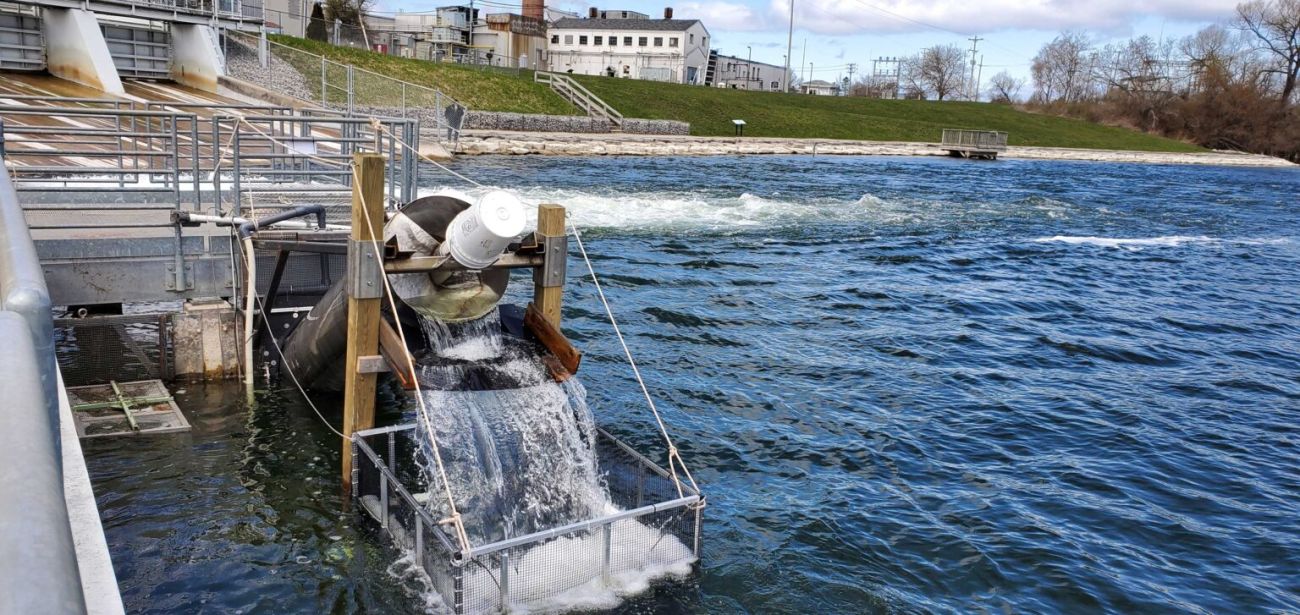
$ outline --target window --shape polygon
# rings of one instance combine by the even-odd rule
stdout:
[[[694,44],[694,34],[690,32],[689,36],[688,41],[690,44]]]
[[[675,48],[679,46],[679,37],[670,37],[669,40],[669,47]]]
[[[601,36],[594,36],[594,39],[593,44],[597,46],[603,45],[603,37]]]
[[[617,46],[618,44],[618,37],[616,36],[609,36],[608,38],[610,47],[611,46]]]
[[[588,37],[584,35],[580,35],[582,36],[579,36],[579,44],[582,45],[587,45],[588,43]]]
[[[632,46],[632,37],[626,35],[623,39],[623,45],[626,46]],[[644,44],[644,39],[642,39],[642,44]]]
[[[657,47],[662,47],[663,45],[663,37],[654,37],[654,46]]]
[[[551,39],[551,43],[554,44],[558,44],[559,42],[559,35],[552,35]]]
[[[565,35],[564,44],[569,45],[573,44],[573,36],[571,35]]]
[[[638,37],[638,44],[643,47],[648,45],[648,41],[647,37]]]

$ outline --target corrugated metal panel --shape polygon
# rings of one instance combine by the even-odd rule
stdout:
[[[0,13],[0,70],[35,71],[45,70],[46,65],[42,32],[40,20],[34,16],[14,13]]]
[[[107,46],[120,76],[126,78],[167,79],[170,75],[170,38],[168,32],[160,30],[129,28],[119,25],[101,24]]]

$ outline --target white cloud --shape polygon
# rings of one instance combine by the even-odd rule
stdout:
[[[1230,15],[1239,0],[795,0],[795,28],[822,34],[898,33],[930,31],[926,24],[962,33],[986,33],[1004,30],[1026,29],[1050,31],[1068,29],[1112,31],[1128,28],[1137,18],[1148,17],[1193,21],[1221,19]],[[765,15],[758,15],[754,22],[767,25],[772,30],[781,30],[789,20],[789,0],[769,0]],[[719,24],[718,29],[731,29]]]
[[[757,11],[748,5],[723,1],[702,3],[698,2],[687,2],[679,4],[674,17],[688,19],[700,19],[710,31],[763,31],[777,29],[768,19],[769,15]]]

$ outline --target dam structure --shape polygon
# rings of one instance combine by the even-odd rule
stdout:
[[[9,405],[4,421],[17,443],[0,451],[0,473],[24,498],[6,498],[0,509],[0,613],[119,613],[125,610],[80,443],[89,438],[171,438],[191,429],[192,411],[174,397],[188,383],[243,381],[251,401],[268,385],[296,387],[332,429],[342,415],[339,473],[350,509],[389,537],[384,548],[413,557],[446,611],[464,613],[567,608],[563,596],[576,591],[614,601],[656,579],[688,575],[699,560],[703,497],[668,440],[666,464],[656,463],[597,426],[576,376],[581,354],[562,334],[560,311],[570,247],[563,206],[522,204],[511,196],[419,197],[420,174],[443,172],[420,152],[456,134],[435,105],[433,117],[371,115],[279,95],[226,74],[230,46],[267,55],[259,2],[53,1],[0,4],[0,329],[8,342],[0,353]],[[404,421],[386,426],[375,422],[379,383],[403,390]],[[514,269],[524,269],[535,290],[527,307],[501,301]],[[519,517],[515,509],[542,501],[541,513]],[[509,210],[510,226],[481,216]],[[530,478],[507,485],[499,480],[508,473]],[[466,345],[496,350],[465,354]],[[511,411],[534,413],[522,423]]]

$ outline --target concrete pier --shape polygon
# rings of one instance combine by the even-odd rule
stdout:
[[[70,8],[45,7],[42,12],[48,71],[52,74],[67,80],[82,84],[108,94],[124,95],[125,91],[94,13],[82,9]]]

